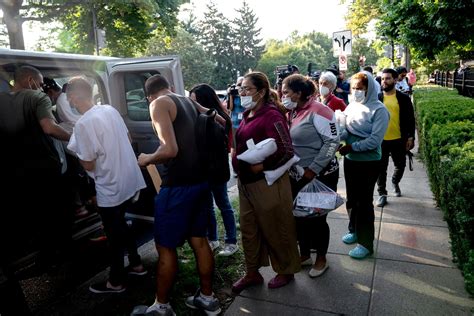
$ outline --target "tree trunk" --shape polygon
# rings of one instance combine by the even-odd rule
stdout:
[[[23,20],[20,15],[20,8],[22,4],[22,0],[11,0],[7,1],[1,1],[0,6],[3,12],[3,20],[7,28],[8,32],[9,40],[11,49],[19,49],[24,50],[25,48],[22,26]]]

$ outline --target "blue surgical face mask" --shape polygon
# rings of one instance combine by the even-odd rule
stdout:
[[[297,104],[297,102],[292,101],[290,97],[283,97],[282,100],[282,102],[285,108],[289,110],[296,108]]]

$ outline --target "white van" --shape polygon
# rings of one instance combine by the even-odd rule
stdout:
[[[174,88],[175,93],[184,95],[185,93],[180,61],[178,56],[151,57],[141,58],[129,58],[125,59],[109,57],[56,53],[32,52],[18,50],[0,49],[0,91],[4,91],[13,81],[13,75],[18,65],[30,65],[40,70],[44,77],[54,78],[61,85],[67,82],[72,76],[82,76],[88,78],[93,84],[95,102],[114,106],[121,114],[129,130],[132,140],[132,145],[136,153],[151,153],[160,145],[154,133],[151,123],[146,96],[144,90],[144,83],[151,75],[159,73],[167,78]],[[150,221],[153,221],[153,210],[155,191],[148,173],[143,172],[148,185],[147,189],[143,190],[139,200],[130,212],[129,216]],[[101,224],[97,214],[92,214],[90,218],[77,221],[73,239],[78,239],[100,228]]]

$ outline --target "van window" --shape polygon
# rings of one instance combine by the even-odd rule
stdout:
[[[92,85],[93,89],[93,103],[96,104],[102,104],[102,100],[101,93],[99,86],[95,78],[88,76],[81,75],[81,77],[83,77]],[[72,76],[68,74],[65,76],[52,76],[53,79],[61,86],[62,86],[68,82],[73,76]],[[45,77],[49,77],[48,75],[44,75]]]
[[[149,112],[149,103],[146,97],[144,88],[145,82],[152,74],[148,72],[142,73],[128,73],[124,74],[124,82],[128,116],[131,120],[138,121],[149,121],[151,120]]]

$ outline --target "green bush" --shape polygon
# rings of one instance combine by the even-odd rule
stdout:
[[[463,273],[467,290],[474,295],[474,211],[473,207],[474,189],[474,99],[459,96],[456,92],[450,89],[440,87],[418,88],[414,94],[414,102],[416,110],[420,147],[421,153],[427,167],[432,190],[439,206],[442,210],[449,227],[453,257]]]

